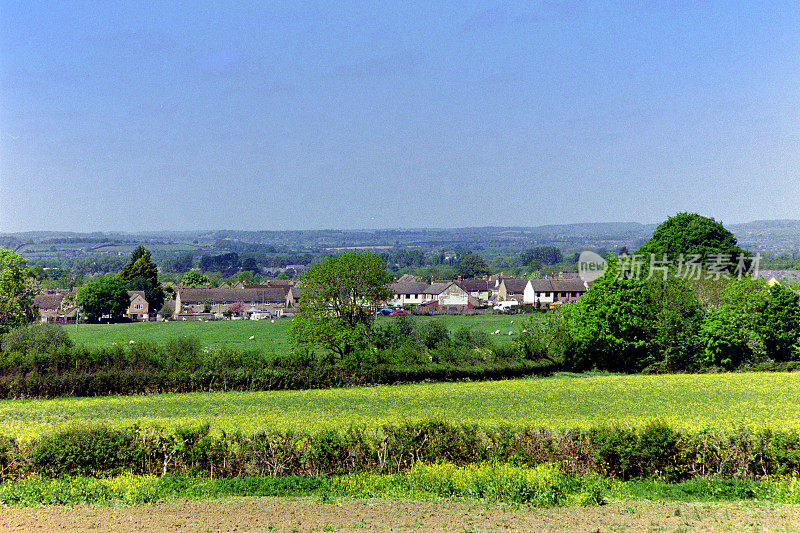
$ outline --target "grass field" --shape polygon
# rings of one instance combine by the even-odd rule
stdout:
[[[294,391],[210,393],[41,400],[6,400],[0,402],[0,433],[25,439],[76,423],[101,423],[119,427],[133,424],[158,425],[171,429],[177,426],[209,421],[213,428],[254,432],[261,429],[294,429],[314,432],[328,427],[344,427],[354,424],[374,425],[436,419],[459,423],[490,425],[541,426],[557,429],[611,425],[639,426],[658,418],[678,429],[698,430],[707,428],[768,427],[777,429],[800,428],[800,373],[743,373],[738,374],[658,375],[563,377],[468,383],[439,383],[324,390]]]
[[[289,329],[290,319],[277,319],[273,322],[269,320],[252,321],[248,320],[231,321],[227,320],[203,322],[199,321],[185,321],[83,325],[68,327],[67,332],[76,344],[96,347],[127,344],[132,340],[137,342],[148,340],[162,345],[171,338],[179,336],[196,336],[204,346],[219,346],[224,344],[236,347],[279,353],[288,350],[290,346]],[[507,342],[514,337],[508,335],[509,330],[519,334],[522,315],[493,315],[459,316],[446,315],[441,317],[414,317],[421,323],[431,320],[442,320],[452,332],[464,327],[489,333],[500,330],[502,334],[491,337],[497,342]],[[376,324],[382,324],[395,319],[394,317],[379,317]]]

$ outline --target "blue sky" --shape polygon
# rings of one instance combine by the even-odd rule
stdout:
[[[800,216],[800,7],[795,3],[630,0],[615,2],[426,2],[422,3],[254,2],[244,8],[239,2],[0,2],[0,230],[139,231],[143,230],[446,227],[622,221],[659,222],[679,211],[697,212],[729,223]]]

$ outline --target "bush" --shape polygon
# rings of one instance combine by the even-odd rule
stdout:
[[[97,428],[78,428],[44,437],[33,446],[32,452],[33,464],[39,474],[49,476],[77,475],[90,476],[119,474],[125,471],[139,473],[143,471],[144,449],[134,440],[134,433],[130,430],[115,430],[104,427]]]
[[[71,348],[74,344],[62,327],[58,325],[41,323],[13,329],[2,337],[2,353],[6,356],[12,352],[27,353],[31,351],[36,351],[42,353],[53,353],[64,348]]]
[[[181,336],[168,340],[164,348],[164,360],[162,368],[166,370],[174,371],[179,370],[194,370],[200,367],[202,363],[202,346],[199,339],[195,337]]]

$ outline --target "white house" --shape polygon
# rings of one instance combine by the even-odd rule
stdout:
[[[471,306],[470,295],[455,283],[451,281],[441,282],[433,283],[425,288],[423,293],[424,303],[428,304],[433,302],[437,302],[439,307],[458,307],[467,308]]]
[[[552,304],[558,302],[565,303],[577,301],[582,295],[586,291],[586,287],[583,281],[579,280],[537,279],[532,279],[527,282],[524,290],[523,303],[535,305],[538,303],[542,305]]]
[[[390,285],[390,297],[387,301],[388,306],[399,307],[406,305],[420,305],[425,301],[424,296],[425,289],[429,286],[424,282],[415,282],[395,282]]]

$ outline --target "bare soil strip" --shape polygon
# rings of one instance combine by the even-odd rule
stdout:
[[[315,499],[293,498],[258,498],[249,497],[221,500],[187,501],[132,507],[77,506],[73,507],[0,508],[0,531],[72,532],[139,531],[170,532],[180,531],[201,532],[236,531],[240,532],[295,531],[556,531],[800,531],[800,506],[731,503],[719,504],[694,504],[641,501],[616,502],[602,507],[584,507],[529,509],[525,507],[452,501],[365,500],[345,500],[333,503],[321,503]]]

